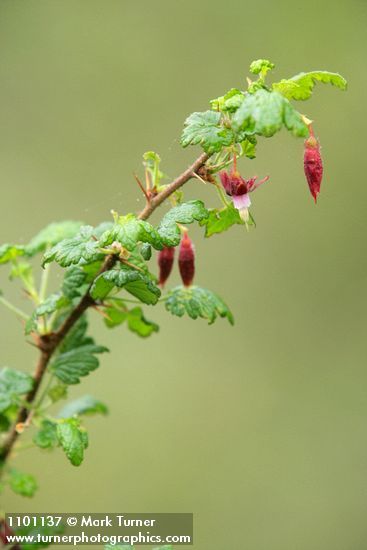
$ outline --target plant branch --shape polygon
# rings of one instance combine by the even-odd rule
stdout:
[[[160,193],[153,198],[151,200],[140,213],[138,216],[140,219],[144,220],[148,219],[157,207],[158,207],[171,195],[189,180],[190,180],[197,171],[205,164],[209,157],[210,156],[204,153],[185,171],[179,176],[171,183],[166,186]]]
[[[37,336],[37,346],[40,351],[40,356],[33,377],[33,385],[32,389],[26,396],[26,404],[20,408],[15,422],[0,452],[0,465],[4,465],[8,458],[24,426],[31,417],[33,411],[29,411],[29,405],[33,404],[38,392],[48,365],[60,343],[61,343],[75,324],[89,307],[96,305],[90,294],[92,283],[80,301],[57,331],[47,334]],[[202,154],[193,164],[147,203],[143,210],[138,214],[138,218],[144,220],[148,219],[157,208],[171,195],[178,189],[193,177],[196,172],[205,164],[209,157],[207,154]],[[110,254],[106,258],[97,276],[111,269],[118,260],[118,255]]]

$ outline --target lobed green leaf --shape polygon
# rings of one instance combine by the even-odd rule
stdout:
[[[66,269],[62,286],[62,292],[64,296],[71,300],[84,294],[86,287],[85,282],[86,284],[87,274],[83,269],[78,266],[72,266]]]
[[[57,292],[52,294],[47,297],[45,301],[38,306],[35,311],[35,315],[38,317],[53,313],[67,305],[69,301],[61,292]]]
[[[32,256],[38,253],[43,252],[48,248],[55,245],[65,239],[68,239],[74,237],[78,234],[83,222],[66,220],[61,222],[55,222],[50,224],[39,232],[29,243],[25,248],[27,256]]]
[[[114,299],[109,301],[109,305],[105,310],[106,315],[105,324],[110,328],[118,326],[127,321],[129,330],[144,338],[149,336],[155,332],[159,332],[159,326],[155,323],[150,321],[145,318],[142,310],[140,307],[136,307],[129,310],[124,303],[123,300]]]
[[[242,152],[247,158],[252,159],[256,158],[256,150],[257,140],[255,136],[253,135],[248,135],[250,136],[246,136],[244,140],[240,142],[241,148],[242,148]]]
[[[210,101],[210,104],[213,110],[216,111],[227,112],[232,113],[236,111],[242,102],[245,96],[243,92],[235,88],[233,88],[224,95]]]
[[[273,83],[272,88],[283,95],[286,99],[303,100],[308,100],[311,96],[316,82],[329,83],[342,90],[347,90],[347,80],[339,74],[326,71],[312,71],[307,73],[302,72],[289,79],[284,79],[277,83]]]
[[[80,383],[80,378],[88,375],[92,371],[99,367],[99,361],[95,354],[103,353],[109,350],[102,346],[98,346],[94,344],[86,344],[62,353],[61,353],[55,358],[50,367],[50,371],[54,373],[61,381],[68,385]]]
[[[250,133],[271,137],[283,127],[283,125],[295,135],[301,137],[306,137],[308,130],[300,115],[289,102],[287,99],[277,92],[270,92],[264,89],[261,89],[253,94],[248,94],[243,102],[233,117],[233,126],[235,130]]]
[[[208,110],[204,112],[194,112],[187,118],[184,124],[184,129],[181,138],[181,143],[184,148],[190,145],[201,145],[204,150],[207,154],[212,154],[220,151],[225,146],[231,145],[234,141],[234,136],[232,130],[221,125],[221,113]]]
[[[15,405],[19,403],[19,397],[29,392],[33,386],[33,378],[28,374],[6,367],[5,367],[0,370],[0,412],[4,411],[13,404]]]
[[[88,436],[85,430],[81,428],[78,420],[74,418],[66,419],[57,424],[57,437],[67,457],[73,466],[78,466],[82,463],[84,456],[84,451],[88,446]]]
[[[141,301],[147,304],[156,304],[161,294],[160,289],[156,286],[148,275],[132,268],[123,266],[100,274],[94,282],[90,292],[93,299],[98,300],[104,299],[111,291],[114,287],[123,288]]]
[[[215,234],[224,232],[225,231],[235,224],[244,225],[245,223],[241,218],[238,210],[231,204],[221,209],[215,209],[209,210],[209,217],[200,224],[205,226],[205,237],[209,237]]]
[[[86,335],[87,330],[88,326],[88,321],[86,315],[83,315],[72,328],[68,334],[59,347],[59,351],[63,353],[63,352],[75,350],[77,348],[92,344],[94,344],[94,340]],[[59,320],[59,323],[63,321],[62,316]]]
[[[65,239],[58,243],[52,248],[44,254],[43,265],[55,260],[61,267],[68,267],[77,264],[90,263],[96,260],[101,256],[100,245],[99,241],[93,240],[94,232],[93,226],[83,226],[80,230],[79,234],[72,238]]]
[[[233,315],[221,298],[209,290],[194,286],[188,287],[178,286],[169,292],[165,304],[167,310],[174,315],[181,317],[186,314],[193,319],[202,318],[207,320],[210,325],[216,320],[217,316],[226,317],[232,325],[234,322]]]
[[[171,247],[179,245],[181,238],[181,231],[177,224],[190,224],[196,221],[201,222],[208,217],[208,211],[205,207],[203,202],[199,200],[194,200],[178,205],[167,212],[160,223],[157,229],[160,236],[165,246]]]
[[[151,245],[157,250],[161,250],[163,246],[161,239],[156,229],[148,222],[138,219],[134,214],[128,214],[128,215],[120,217],[117,223],[109,230],[102,235],[100,241],[100,246],[105,247],[109,246],[116,241],[129,251],[133,251],[136,247],[138,242],[147,243]]]
[[[27,497],[32,497],[35,493],[38,487],[38,485],[34,476],[30,474],[26,474],[12,468],[9,473],[10,475],[9,480],[9,484],[12,490],[17,494]]]
[[[58,444],[57,427],[56,423],[47,419],[42,421],[41,427],[33,437],[33,442],[39,447],[43,449],[49,449],[53,448]]]

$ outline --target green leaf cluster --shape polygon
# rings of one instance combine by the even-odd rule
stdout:
[[[262,77],[265,77],[266,74],[275,67],[274,63],[273,63],[266,59],[259,59],[252,62],[249,69],[252,74],[258,74]]]
[[[70,417],[63,417],[53,420],[43,420],[41,427],[35,435],[33,439],[34,443],[39,447],[43,449],[51,449],[60,446],[73,466],[78,466],[82,463],[84,456],[84,452],[88,445],[88,435],[85,429],[81,425],[79,417],[82,414],[92,414],[98,412],[106,414],[107,410],[101,403],[88,396],[80,399],[73,405],[69,404],[69,410],[75,413]]]
[[[257,134],[266,137],[271,137],[284,126],[296,136],[300,137],[304,137],[308,134],[308,130],[300,115],[294,108],[287,99],[277,92],[270,92],[264,89],[261,89],[254,93],[247,95],[239,108],[236,112],[233,118],[233,125],[236,130],[251,134]]]
[[[245,96],[244,92],[236,88],[233,88],[224,95],[210,101],[211,108],[215,111],[218,111],[231,113],[236,111],[242,102]]]

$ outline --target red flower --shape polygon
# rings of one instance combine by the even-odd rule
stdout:
[[[312,127],[309,127],[310,137],[304,141],[304,170],[310,191],[316,203],[318,194],[320,193],[320,189],[323,173],[323,165],[320,150],[320,145],[318,139],[314,135]]]
[[[227,194],[232,197],[234,207],[241,211],[243,210],[247,210],[251,204],[249,193],[253,191],[268,180],[270,176],[267,176],[258,182],[256,182],[257,176],[254,177],[247,180],[244,179],[237,170],[236,163],[236,157],[234,157],[233,168],[229,173],[224,171],[220,172],[219,177],[220,175],[221,182]]]
[[[158,256],[159,274],[159,286],[163,287],[169,276],[171,272],[173,266],[175,251],[175,247],[166,247],[161,251],[160,251]]]
[[[180,246],[178,264],[179,262],[179,269],[183,284],[187,287],[191,285],[193,281],[195,272],[195,261],[194,250],[193,245],[187,233],[186,232],[183,236]]]

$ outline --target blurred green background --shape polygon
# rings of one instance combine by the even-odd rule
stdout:
[[[121,328],[107,333],[99,318],[92,321],[99,341],[111,348],[100,369],[71,391],[72,398],[88,392],[110,404],[110,417],[88,420],[91,443],[82,468],[72,468],[60,451],[50,454],[31,449],[17,456],[16,466],[40,477],[40,490],[32,502],[6,492],[2,507],[8,511],[195,512],[195,548],[206,550],[248,548],[252,550],[361,550],[366,548],[367,460],[366,280],[366,186],[365,179],[366,1],[354,0],[293,2],[286,0],[170,1],[80,0],[0,0],[0,122],[1,242],[24,242],[50,221],[72,218],[94,224],[108,218],[111,207],[123,213],[143,206],[131,173],[141,170],[141,153],[152,148],[162,154],[164,171],[173,177],[198,155],[198,149],[182,150],[178,142],[184,118],[194,110],[206,110],[208,101],[234,86],[243,87],[249,62],[262,56],[276,62],[275,79],[285,78],[303,70],[324,69],[341,72],[350,82],[347,94],[319,84],[313,99],[299,108],[315,121],[315,130],[321,139],[325,173],[320,200],[315,208],[303,175],[302,142],[284,131],[273,139],[260,141],[257,159],[240,164],[246,176],[271,174],[271,182],[254,196],[253,211],[258,227],[248,234],[240,227],[204,242],[200,228],[193,231],[197,253],[197,283],[217,291],[230,305],[237,320],[234,328],[221,319],[213,328],[202,322],[172,318],[162,309],[147,309],[146,314],[160,324],[161,332],[144,341]],[[5,310],[1,310],[1,364],[30,371],[37,353],[23,341],[21,324]],[[195,180],[186,186],[186,198],[200,197],[213,207],[217,198]],[[16,290],[7,282],[7,269],[0,272],[0,287],[19,303]]]

